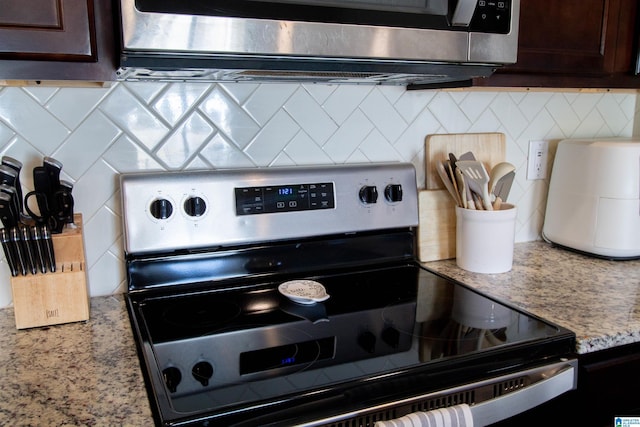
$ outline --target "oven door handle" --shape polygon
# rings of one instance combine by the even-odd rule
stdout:
[[[573,390],[576,386],[576,372],[575,367],[571,365],[567,365],[567,367],[547,379],[540,381],[525,388],[469,407],[473,416],[474,425],[483,426],[507,419],[533,408],[554,398],[568,391]]]
[[[406,399],[383,403],[379,405],[310,421],[294,424],[298,427],[315,427],[329,425],[346,425],[352,422],[356,425],[370,425],[368,420],[389,420],[385,417],[396,409],[400,415],[407,415],[404,409],[421,405],[435,399],[447,400],[447,396],[451,396],[476,390],[481,390],[487,387],[491,389],[496,385],[524,377],[529,377],[532,382],[519,390],[511,391],[499,397],[491,397],[487,400],[477,403],[468,403],[474,426],[481,427],[505,420],[533,408],[577,387],[577,359],[557,361],[550,364],[523,370],[470,383],[451,388],[411,397]]]

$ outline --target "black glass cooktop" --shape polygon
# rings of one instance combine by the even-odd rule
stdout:
[[[298,304],[279,294],[277,287],[283,281],[259,283],[238,289],[195,292],[183,296],[130,299],[130,307],[143,340],[143,356],[149,372],[162,372],[162,377],[152,374],[148,378],[164,418],[179,420],[193,418],[205,412],[223,425],[231,418],[307,404],[320,405],[348,404],[373,377],[379,379],[376,393],[358,397],[358,405],[369,399],[381,399],[380,386],[386,396],[408,394],[414,388],[423,390],[459,376],[469,377],[570,353],[574,347],[574,335],[569,331],[499,303],[464,286],[410,264],[346,273],[299,277],[320,282],[331,296],[327,301],[310,305]]]
[[[231,330],[249,329],[286,324],[303,320],[318,321],[317,316],[323,316],[329,323],[332,316],[355,312],[363,313],[371,309],[380,309],[386,306],[405,301],[415,301],[418,270],[411,267],[405,267],[334,275],[305,277],[305,279],[314,279],[325,287],[330,296],[327,301],[310,305],[295,303],[279,293],[277,288],[284,280],[257,284],[242,290],[235,288],[189,294],[178,297],[151,299],[141,304],[141,310],[147,322],[152,341],[157,343],[215,334]]]

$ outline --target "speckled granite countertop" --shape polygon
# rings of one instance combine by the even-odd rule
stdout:
[[[542,241],[516,244],[513,269],[509,273],[495,274],[481,274],[468,272],[456,266],[455,259],[425,263],[425,267],[457,280],[504,301],[572,330],[577,336],[577,353],[586,353],[640,341],[640,261],[609,261],[586,256],[552,246]]]
[[[153,423],[123,296],[91,298],[90,321],[26,330],[16,330],[13,308],[0,310],[0,414],[0,426],[149,426]]]
[[[0,309],[0,425],[23,426],[71,426],[147,426],[153,424],[123,296],[92,297],[90,321],[18,331],[15,327],[13,308]],[[457,267],[454,260],[426,263],[426,267],[463,282],[481,291],[573,330],[577,336],[578,352],[585,353],[640,341],[640,261],[615,262],[595,259],[552,247],[542,242],[516,244],[514,267],[510,273],[486,275],[467,272]]]

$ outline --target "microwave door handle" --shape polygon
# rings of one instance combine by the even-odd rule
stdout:
[[[565,369],[546,379],[525,388],[485,402],[470,406],[474,424],[482,426],[492,424],[512,417],[533,408],[562,394],[575,388],[576,374],[574,366],[568,364]]]
[[[467,27],[469,26],[477,5],[477,0],[458,0],[454,12],[452,16],[452,26],[460,26]]]

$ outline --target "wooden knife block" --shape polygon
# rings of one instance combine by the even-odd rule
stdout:
[[[11,281],[16,325],[17,329],[22,329],[89,320],[89,297],[83,237],[82,214],[74,214],[76,229],[65,229],[62,233],[52,235],[56,264],[56,271],[12,277]]]

